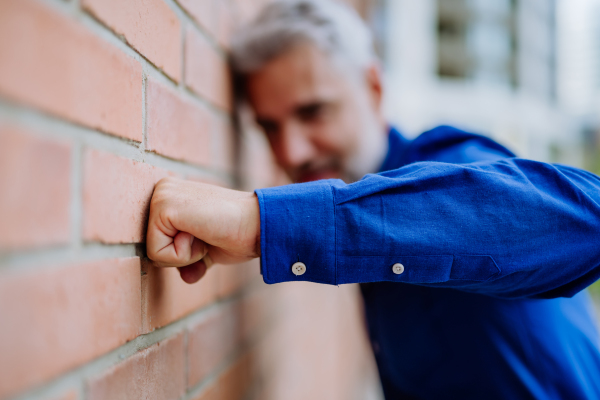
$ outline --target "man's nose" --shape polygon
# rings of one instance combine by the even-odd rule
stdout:
[[[316,156],[316,149],[312,141],[309,133],[307,129],[297,122],[292,122],[284,125],[281,132],[279,152],[277,156],[282,167],[287,168],[296,168],[303,165]]]

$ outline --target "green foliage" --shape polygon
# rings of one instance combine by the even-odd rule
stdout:
[[[589,291],[592,296],[597,304],[600,303],[600,280],[598,281],[597,281],[588,288]]]

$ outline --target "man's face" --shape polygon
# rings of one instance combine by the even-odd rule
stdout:
[[[304,182],[322,179],[339,178],[349,181],[358,179],[382,161],[381,148],[385,127],[380,116],[380,89],[378,75],[376,88],[352,74],[314,46],[306,44],[297,46],[269,62],[257,72],[250,75],[247,80],[248,98],[257,122],[266,133],[277,162],[294,182]]]

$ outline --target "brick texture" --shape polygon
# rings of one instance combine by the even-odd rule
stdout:
[[[244,345],[252,342],[268,322],[271,306],[268,302],[268,292],[264,290],[253,291],[234,301],[225,304],[207,318],[191,327],[188,336],[188,386],[193,387],[207,377],[210,372],[218,368],[233,355],[239,352]]]
[[[98,241],[106,243],[135,243],[144,241],[149,204],[155,183],[162,178],[168,176],[167,172],[152,166],[96,150],[88,149],[84,153],[83,226],[83,236],[86,241]]]
[[[11,250],[69,243],[70,237],[70,220],[69,213],[71,189],[71,144],[41,138],[19,129],[12,127],[0,126],[0,185],[3,189],[0,198],[0,248]]]
[[[71,390],[66,393],[65,394],[58,397],[54,397],[50,400],[77,400],[78,398],[77,392],[75,390]]]
[[[3,0],[0,4],[0,81],[0,95],[34,107],[74,122],[109,133],[138,141],[142,141],[142,73],[140,64],[93,35],[77,23],[32,0],[9,1]]]
[[[228,118],[221,116],[215,116],[213,122],[216,129],[213,130],[214,139],[212,148],[214,153],[212,165],[217,170],[231,174],[235,172],[235,161],[237,144],[236,139],[231,122]]]
[[[191,328],[189,335],[189,342],[188,357],[189,361],[188,374],[188,384],[191,388],[200,382],[213,370],[219,366],[225,361],[227,357],[233,355],[234,351],[240,346],[241,340],[240,330],[241,318],[240,313],[241,309],[239,306],[232,305],[219,309],[219,312]]]
[[[2,321],[0,332],[0,398],[30,386],[37,385],[58,374],[92,359],[136,337],[141,332],[140,264],[138,258],[96,261],[88,264],[39,269],[31,272],[6,272],[0,275],[0,314]]]
[[[241,290],[249,283],[252,278],[251,270],[259,271],[259,266],[258,259],[241,264],[227,265],[219,265],[217,271],[218,276],[217,283],[217,296],[220,298],[226,298],[233,295]]]
[[[182,160],[201,165],[209,165],[211,158],[211,134],[215,120],[206,108],[181,98],[176,92],[149,78],[147,92],[147,118],[148,150],[176,159]]]
[[[251,386],[252,380],[252,372],[254,367],[251,353],[247,353],[239,359],[222,373],[215,382],[208,386],[195,400],[238,400],[244,398]]]
[[[288,182],[276,167],[266,140],[245,112],[241,117],[243,132],[235,133],[227,52],[232,32],[255,16],[266,0],[0,0],[0,237],[0,399],[40,400],[113,399],[289,400],[302,399],[353,400],[372,398],[363,391],[368,379],[376,379],[376,371],[368,349],[356,286],[333,287],[304,283],[264,285],[257,259],[240,265],[214,265],[197,284],[183,283],[176,268],[156,268],[143,254],[149,203],[156,182],[165,176],[178,176],[247,191]],[[136,253],[139,257],[119,258]]]
[[[362,312],[362,302],[357,285],[342,285],[338,287],[332,287],[307,283],[287,283],[282,285],[271,286],[276,292],[269,291],[269,302],[276,302],[279,308],[275,324],[270,325],[257,350],[259,357],[257,361],[264,378],[264,385],[258,398],[295,400],[306,399],[336,399],[340,400],[369,398],[364,385],[376,383],[375,368],[369,347]]]
[[[193,19],[209,32],[211,32],[214,36],[217,26],[217,20],[215,17],[218,11],[218,4],[219,0],[177,0],[178,2],[187,13],[191,15]]]
[[[200,281],[191,285],[187,284],[180,279],[179,272],[174,268],[157,268],[149,263],[144,265],[145,274],[142,278],[143,302],[143,332],[149,332],[155,329],[166,325],[208,304],[216,299],[216,266],[210,269]]]
[[[194,0],[179,0],[178,2],[186,12],[190,14],[195,21],[214,39],[223,47],[228,47],[231,36],[236,26],[237,14],[235,5],[232,0],[204,0],[200,1]]]
[[[82,6],[89,12],[108,26],[116,33],[123,36],[127,42],[176,81],[181,80],[181,24],[174,11],[162,0],[130,0],[126,1],[114,0],[82,0]]]
[[[268,147],[266,138],[256,129],[246,131],[241,139],[241,146],[242,150],[239,161],[241,165],[240,170],[244,188],[251,191],[254,188],[265,187],[275,185],[280,178],[279,173],[275,167],[275,161]]]
[[[236,27],[237,15],[236,15],[230,11],[233,7],[233,0],[223,0],[217,1],[218,7],[218,25],[216,31],[216,37],[221,46],[228,49],[231,38]]]
[[[100,376],[89,381],[87,391],[89,400],[128,400],[132,399],[159,400],[178,400],[185,392],[184,334],[181,333],[141,351],[128,359],[112,368]]]
[[[185,43],[185,68],[186,72],[185,79],[186,85],[191,89],[217,106],[230,111],[232,102],[229,72],[224,56],[218,53],[208,40],[191,27],[187,29]]]

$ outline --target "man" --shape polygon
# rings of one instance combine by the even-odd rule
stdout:
[[[260,256],[262,276],[267,283],[303,280],[328,284],[361,283],[370,334],[386,399],[493,399],[600,399],[600,343],[588,294],[580,291],[600,277],[600,178],[583,170],[515,158],[511,152],[491,140],[449,127],[439,127],[410,142],[384,122],[381,111],[382,86],[368,31],[354,12],[339,3],[322,0],[297,0],[272,4],[233,41],[232,56],[240,97],[249,103],[258,124],[264,129],[278,163],[297,184],[246,193],[169,178],[158,183],[152,199],[147,241],[148,256],[161,266],[179,267],[185,282],[196,282],[206,270],[204,255],[218,263],[238,262]]]

